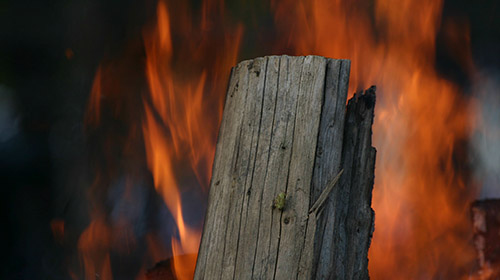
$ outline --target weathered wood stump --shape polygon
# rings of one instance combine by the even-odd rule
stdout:
[[[232,71],[214,161],[208,205],[194,279],[368,279],[367,254],[373,230],[374,214],[370,206],[374,175],[375,150],[371,145],[371,130],[375,101],[374,88],[353,96],[346,107],[350,62],[314,56],[300,57],[273,56],[240,62]]]

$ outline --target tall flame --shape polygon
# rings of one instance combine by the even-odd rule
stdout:
[[[436,38],[441,25],[442,0],[353,0],[270,0],[270,6],[274,13],[276,36],[265,48],[290,52],[297,55],[314,54],[351,60],[350,92],[376,84],[379,90],[374,129],[374,144],[378,150],[373,204],[376,214],[376,228],[369,256],[369,270],[373,279],[426,279],[439,278],[456,279],[465,278],[473,253],[469,245],[468,200],[474,192],[466,186],[467,178],[460,171],[464,158],[460,153],[471,129],[467,122],[469,101],[455,84],[441,77],[435,70]],[[131,127],[123,142],[133,141],[124,153],[137,148],[137,143],[144,144],[147,164],[152,175],[156,192],[160,195],[176,223],[175,232],[171,241],[172,268],[177,279],[192,279],[200,235],[200,225],[191,225],[186,217],[185,192],[201,186],[206,192],[215,148],[215,137],[222,113],[222,100],[230,67],[236,64],[242,35],[242,26],[231,26],[225,20],[224,0],[202,1],[200,15],[193,15],[185,1],[158,2],[155,27],[144,33],[146,58],[145,67],[148,90],[138,94],[140,98],[121,96],[120,90],[110,91],[107,68],[99,68],[91,92],[87,122],[97,128],[103,119],[127,115],[124,122]],[[132,222],[119,219],[110,224],[109,219],[102,211],[93,211],[91,223],[81,236],[78,244],[87,278],[113,279],[109,252],[119,247],[114,237]],[[452,43],[467,41],[467,28],[460,28],[460,24],[449,24],[444,29]],[[155,261],[167,257],[163,251],[155,248],[155,234],[147,234],[147,243]],[[462,66],[472,71],[473,66],[468,52],[454,51]],[[133,243],[136,238],[132,231],[121,239]],[[109,184],[110,179],[97,178],[95,182]],[[106,148],[114,146],[113,138],[105,142]],[[135,198],[129,194],[122,199],[128,202]],[[105,111],[111,105],[116,111]]]
[[[114,279],[114,270],[136,273],[138,279],[143,279],[147,268],[159,261],[171,257],[172,271],[177,279],[192,279],[201,233],[201,224],[187,220],[185,202],[189,203],[189,207],[203,208],[186,200],[201,189],[206,192],[208,185],[215,148],[215,137],[222,114],[223,96],[227,82],[227,74],[236,62],[242,31],[241,25],[226,27],[224,20],[224,7],[222,1],[203,1],[200,16],[191,15],[192,8],[184,2],[173,1],[169,2],[159,1],[157,8],[156,24],[144,30],[145,72],[146,81],[139,81],[143,76],[130,70],[131,66],[121,61],[111,61],[100,66],[95,75],[85,119],[90,138],[96,141],[97,163],[94,182],[89,189],[91,212],[90,223],[80,236],[78,242],[78,249],[85,279]],[[148,218],[143,212],[148,199],[143,197],[149,192],[142,169],[144,159],[152,176],[155,189],[175,222],[172,232],[163,233],[139,223],[147,223]],[[122,269],[113,265],[113,255],[138,257],[145,254],[142,268]],[[170,244],[165,244],[163,235],[172,236]],[[169,5],[174,6],[176,13],[170,14]],[[147,83],[148,89],[144,91],[143,82]],[[139,145],[144,145],[144,156]]]
[[[201,235],[200,228],[193,228],[187,224],[183,216],[182,193],[184,176],[195,175],[199,186],[207,188],[215,146],[215,142],[212,138],[222,115],[222,101],[219,94],[226,82],[222,79],[235,63],[242,29],[237,28],[234,34],[227,33],[213,55],[219,60],[205,65],[195,73],[179,73],[179,63],[192,64],[197,58],[206,59],[207,48],[213,48],[210,33],[206,32],[208,20],[205,14],[198,30],[192,27],[181,14],[178,24],[188,27],[189,35],[197,34],[201,35],[200,41],[193,40],[187,46],[195,52],[184,55],[180,49],[176,57],[179,61],[174,61],[174,48],[171,36],[171,20],[166,3],[159,1],[157,9],[157,26],[154,32],[145,36],[147,61],[146,72],[150,91],[150,95],[144,98],[145,118],[143,125],[143,130],[149,167],[152,173],[156,190],[163,198],[177,225],[178,238],[172,238],[173,269],[177,279],[192,279]],[[216,9],[219,4],[207,2],[204,11]]]
[[[459,151],[470,131],[468,124],[468,100],[461,93],[457,86],[439,76],[434,65],[437,33],[441,22],[442,1],[428,0],[421,1],[405,0],[374,0],[374,7],[366,5],[367,1],[315,0],[296,1],[272,1],[276,21],[285,35],[282,43],[295,50],[296,54],[315,54],[338,58],[352,59],[350,92],[375,84],[380,88],[374,126],[374,144],[378,150],[373,204],[376,214],[374,237],[369,255],[369,270],[373,279],[433,279],[443,277],[456,279],[467,276],[467,267],[474,255],[469,245],[470,231],[468,220],[468,203],[472,192],[466,188],[464,175],[455,172],[462,165]]]

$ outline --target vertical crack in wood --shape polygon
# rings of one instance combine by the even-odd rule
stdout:
[[[252,211],[257,205],[254,200],[259,196],[260,188],[259,184],[254,182],[255,176],[260,176],[263,172],[260,170],[256,171],[259,167],[261,157],[260,152],[262,132],[262,123],[267,124],[263,119],[264,115],[265,89],[266,74],[267,68],[267,58],[264,58],[258,65],[258,69],[253,68],[258,78],[257,83],[256,95],[255,99],[259,102],[260,107],[259,114],[255,116],[259,125],[252,127],[252,132],[251,145],[253,153],[252,161],[253,161],[251,168],[248,172],[247,179],[248,184],[245,185],[245,196],[246,206],[240,226],[240,235],[243,234],[243,238],[239,240],[238,247],[242,244],[242,249],[238,250],[235,273],[234,278],[238,279],[242,275],[251,274],[251,263],[255,255],[255,249],[251,248],[256,246],[257,240],[253,239],[253,234],[258,226],[258,222],[255,216],[260,214]],[[262,70],[262,64],[264,64],[264,70]],[[261,77],[259,74],[263,72]]]
[[[320,194],[326,186],[338,173],[340,169],[341,157],[341,150],[343,138],[343,132],[345,113],[345,106],[347,94],[347,84],[342,82],[342,79],[348,79],[348,70],[346,74],[343,69],[349,67],[349,62],[342,60],[330,60],[327,65],[325,81],[324,99],[320,124],[315,162],[315,167],[311,189],[312,197],[313,201],[317,200]],[[335,240],[334,236],[339,233],[334,221],[335,221],[338,215],[337,206],[337,199],[334,200],[328,199],[323,208],[329,214],[322,216],[317,220],[315,215],[310,215],[311,227],[316,227],[313,239],[314,254],[311,253],[312,264],[307,266],[311,271],[304,271],[303,279],[310,279],[314,274],[317,279],[326,278],[329,274],[328,267],[332,265],[333,254],[332,249]],[[329,196],[337,198],[341,193],[338,185]],[[315,220],[311,220],[313,216]]]
[[[301,57],[297,58],[291,57],[287,57],[287,59],[294,61],[294,60],[299,61],[300,69],[299,79],[298,77],[297,81],[299,81],[298,87],[296,91],[296,96],[294,112],[292,125],[291,130],[291,137],[290,135],[291,142],[289,143],[290,149],[290,157],[287,166],[287,173],[285,183],[285,193],[288,193],[289,180],[290,176],[290,167],[292,163],[293,157],[295,133],[295,129],[297,117],[297,110],[299,102],[300,86],[300,81],[302,80],[304,65],[304,58]],[[272,279],[276,279],[276,274],[279,270],[278,267],[281,250],[280,251],[281,246],[283,223],[283,211],[279,213],[279,238],[277,243],[276,254],[276,258],[274,270]],[[289,80],[290,83],[296,82],[293,80]],[[292,91],[293,86],[287,89]],[[287,74],[290,75],[290,71],[287,71]],[[288,125],[285,130],[288,132]],[[290,64],[287,64],[289,70]],[[287,122],[290,120],[288,118]]]
[[[298,104],[296,113],[291,160],[287,188],[289,208],[285,211],[286,217],[281,219],[286,230],[282,231],[280,244],[276,279],[292,279],[296,278],[300,263],[300,252],[303,245],[303,238],[306,232],[310,195],[310,184],[314,167],[314,160],[320,117],[320,111],[324,89],[324,77],[326,70],[326,59],[321,57],[313,56],[304,57],[304,64],[299,86]]]
[[[242,230],[245,226],[247,212],[245,212],[248,206],[248,197],[246,193],[251,187],[251,183],[253,170],[255,161],[257,145],[257,139],[259,131],[260,121],[256,124],[254,120],[261,115],[260,111],[261,107],[259,102],[262,102],[262,95],[258,90],[262,77],[260,73],[263,61],[266,61],[263,58],[252,61],[248,66],[249,74],[248,84],[248,88],[252,90],[251,94],[247,94],[246,110],[244,110],[244,120],[242,129],[245,133],[242,139],[243,143],[242,150],[246,156],[238,165],[236,177],[238,181],[243,181],[236,193],[241,198],[239,215],[234,215],[234,213],[228,212],[228,217],[234,217],[233,220],[237,220],[237,223],[234,235],[237,235],[236,243],[230,235],[228,240],[226,237],[226,243],[230,243],[230,254],[234,254],[234,264],[228,263],[226,273],[234,278],[236,272],[238,267],[238,260],[242,250],[239,250],[242,240],[247,236],[241,234]],[[222,275],[225,278],[230,276]],[[247,247],[243,245],[243,250]]]
[[[262,101],[260,123],[262,124],[264,117],[264,113],[265,107],[264,107],[266,99],[266,89],[268,73],[267,72],[268,67],[269,59],[270,58],[266,57],[266,61],[264,73],[263,99]],[[255,258],[257,250],[257,247],[259,243],[259,238],[258,231],[260,223],[261,215],[261,211],[258,211],[257,226],[256,224],[257,231],[255,243],[255,249],[253,251],[252,263],[250,272],[252,276],[253,274],[255,262]],[[260,136],[266,133],[262,128],[262,125],[259,125],[259,136],[257,144],[257,155],[258,157],[259,146],[261,146],[261,138]],[[261,205],[262,195],[263,191],[258,190],[260,191],[256,194],[259,198],[255,204],[256,205]],[[267,172],[268,161],[269,155],[269,150],[268,155],[266,161],[265,160],[266,167],[264,171],[264,181],[268,173]],[[252,185],[253,183],[254,174],[252,174]],[[272,126],[271,129],[272,132]],[[257,156],[256,159],[257,162]],[[254,169],[255,172],[255,166]]]
[[[283,115],[289,111],[285,108],[293,102],[286,102],[289,92],[286,86],[289,81],[288,76],[282,77],[283,73],[287,74],[288,72],[280,70],[287,68],[285,66],[289,64],[288,58],[284,56],[277,59],[278,64],[277,79],[275,92],[276,94],[274,119],[270,150],[269,169],[274,174],[265,178],[263,194],[270,201],[261,201],[261,209],[264,219],[259,228],[259,241],[262,240],[262,244],[258,246],[257,256],[254,265],[257,264],[258,270],[253,277],[257,279],[271,279],[273,276],[277,252],[271,248],[277,248],[280,234],[280,218],[281,212],[277,211],[272,211],[270,198],[275,196],[278,191],[283,169],[287,170],[288,166],[283,166],[283,160],[285,160],[289,149],[282,149],[282,138],[286,138],[288,134],[287,128],[289,124],[288,120]]]
[[[224,241],[221,245],[223,247],[222,252],[222,269],[221,268],[219,278],[223,279],[224,273],[231,274],[230,269],[235,266],[231,264],[231,257],[225,259],[226,253],[226,248],[229,242],[234,241],[234,228],[239,226],[241,222],[241,215],[243,204],[241,200],[245,198],[239,195],[239,199],[234,198],[234,193],[237,193],[237,186],[240,185],[239,180],[239,174],[237,174],[239,170],[239,163],[241,164],[240,154],[245,147],[241,145],[243,134],[245,130],[247,111],[244,109],[239,128],[239,135],[236,142],[237,144],[235,148],[236,154],[234,157],[234,167],[230,174],[231,181],[230,194],[228,198],[229,202],[229,206],[225,215],[229,221],[231,214],[235,214],[231,210],[240,206],[239,215],[229,223],[226,222]],[[245,100],[244,104],[248,104],[250,85],[250,69],[249,65],[244,65],[246,73]],[[238,244],[239,237],[239,230],[236,239],[236,244]],[[232,256],[234,259],[234,263],[236,263],[236,256]],[[221,203],[225,203],[224,199]],[[214,268],[215,272],[218,268]],[[229,271],[225,270],[229,267]],[[230,249],[230,254],[233,253]],[[228,233],[229,235],[229,241],[228,238]]]
[[[277,101],[277,86],[279,83],[279,68],[280,58],[272,57],[267,57],[266,72],[265,71],[266,76],[265,85],[264,89],[265,93],[270,91],[272,92],[268,93],[272,107],[272,119],[270,125],[269,140],[266,146],[267,155],[265,163],[266,165],[263,186],[262,191],[258,194],[260,195],[258,203],[260,211],[258,217],[258,227],[256,241],[255,251],[252,266],[251,272],[252,278],[255,278],[255,266],[258,260],[258,252],[259,248],[265,247],[261,244],[262,215],[266,213],[266,209],[263,203],[264,200],[265,184],[268,178],[269,165],[272,153],[272,144],[274,136],[275,121]],[[277,60],[278,68],[278,75],[272,75],[273,67]],[[273,80],[276,76],[276,87],[273,87]],[[271,77],[270,82],[268,82],[267,77]],[[264,101],[263,104],[264,107]]]

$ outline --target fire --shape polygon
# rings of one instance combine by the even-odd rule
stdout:
[[[65,224],[64,220],[58,219],[53,219],[50,224],[54,239],[54,240],[60,244],[63,244],[64,238],[64,234]]]
[[[92,222],[82,234],[79,239],[78,246],[81,256],[86,274],[86,279],[96,279],[111,280],[113,279],[111,270],[110,257],[110,252],[109,252],[111,240],[111,235],[109,226],[101,219],[97,219]]]
[[[147,90],[134,91],[128,88],[131,81],[125,80],[129,75],[123,63],[113,61],[98,67],[91,91],[86,118],[87,128],[90,134],[96,134],[104,155],[103,166],[96,171],[96,177],[90,190],[92,221],[79,238],[78,246],[86,279],[113,279],[110,256],[114,253],[123,256],[139,251],[138,242],[145,242],[149,254],[144,261],[143,267],[137,274],[138,279],[143,279],[146,270],[156,263],[171,256],[172,271],[177,279],[192,279],[201,235],[201,224],[189,224],[186,218],[186,193],[201,188],[206,192],[208,185],[215,148],[215,137],[222,114],[223,94],[230,69],[236,62],[242,30],[240,26],[226,27],[222,24],[224,8],[221,2],[203,2],[199,23],[188,11],[192,9],[183,3],[169,3],[176,8],[176,14],[171,14],[167,2],[159,1],[157,8],[156,24],[144,30],[144,50],[147,58],[144,65]],[[145,202],[139,196],[148,190],[136,182],[142,176],[130,162],[130,158],[140,166],[141,158],[138,143],[144,145],[144,158],[152,176],[154,187],[175,222],[175,227],[170,234],[172,244],[165,244],[161,233],[152,231],[144,234],[142,229],[133,224],[141,219],[122,207],[139,208]],[[123,169],[126,173],[124,182],[113,183]],[[109,213],[109,202],[101,200],[108,198],[113,193],[113,212]],[[125,133],[111,130],[117,123],[126,128]],[[117,153],[124,160],[116,160]]]
[[[211,137],[217,129],[222,113],[222,99],[218,96],[221,86],[216,83],[225,83],[220,77],[224,77],[231,66],[235,64],[241,30],[236,30],[234,35],[225,39],[219,49],[215,55],[220,61],[211,62],[212,68],[204,66],[195,73],[189,73],[185,76],[176,72],[175,63],[194,63],[190,59],[205,58],[206,50],[212,43],[209,33],[200,31],[193,27],[187,32],[201,33],[200,42],[191,41],[194,45],[187,46],[195,51],[184,57],[182,52],[174,57],[175,50],[172,41],[171,19],[166,4],[160,1],[157,8],[157,26],[153,33],[145,36],[147,58],[146,71],[150,95],[144,98],[145,117],[143,128],[148,164],[154,178],[154,183],[157,191],[163,198],[177,225],[178,239],[172,239],[173,269],[177,279],[192,279],[201,235],[201,228],[193,228],[187,224],[183,216],[182,193],[182,175],[191,173],[196,176],[199,185],[206,188],[208,184],[215,147],[215,143]],[[183,26],[191,26],[181,15],[177,23]],[[206,3],[206,9],[213,9],[218,3]],[[207,28],[207,18],[204,18],[199,29]]]
[[[297,55],[315,54],[335,58],[351,59],[350,93],[376,84],[379,91],[374,128],[374,145],[378,149],[373,204],[376,214],[376,228],[369,256],[369,270],[373,279],[427,279],[440,278],[455,279],[466,278],[473,253],[469,243],[471,235],[468,219],[468,201],[475,194],[467,186],[466,172],[460,172],[466,157],[460,153],[471,130],[468,120],[469,100],[461,94],[458,86],[440,76],[435,70],[436,38],[441,25],[442,0],[376,0],[372,1],[320,0],[270,0],[277,36],[265,47],[280,53],[287,52]],[[121,119],[129,129],[121,142],[125,148],[119,154],[127,159],[138,146],[144,147],[144,160],[153,178],[154,187],[176,223],[170,242],[171,252],[159,245],[161,238],[157,232],[148,232],[145,237],[150,257],[155,262],[172,255],[172,269],[178,279],[192,279],[201,232],[200,225],[192,225],[186,217],[187,202],[184,194],[194,188],[207,189],[215,147],[215,138],[222,113],[222,103],[230,67],[236,64],[243,32],[241,26],[228,24],[223,1],[202,1],[198,14],[183,1],[160,1],[157,6],[156,25],[144,30],[144,48],[146,59],[144,66],[147,89],[142,88],[134,94],[123,94],[124,88],[113,89],[120,81],[110,76],[119,66],[99,67],[92,88],[86,120],[88,125],[98,129],[106,119]],[[78,244],[87,278],[113,279],[109,252],[117,250],[126,253],[137,248],[138,240],[130,218],[109,219],[103,206],[94,206],[91,223],[80,237]],[[466,25],[447,22],[443,28],[451,46],[468,39]],[[137,190],[133,182],[141,176],[127,174],[126,194],[121,199],[131,204],[138,203],[134,195]],[[466,48],[452,52],[464,68],[473,72],[471,55]],[[103,176],[100,169],[91,192],[104,185],[109,185],[118,168],[109,168],[111,175]],[[104,150],[111,150],[117,137],[106,138]],[[128,232],[116,241],[114,237],[123,231]]]
[[[96,72],[91,91],[88,107],[88,112],[86,116],[86,123],[89,125],[95,125],[99,124],[101,116],[101,104],[102,92],[101,94],[102,86],[102,77],[101,68],[99,67]]]
[[[361,1],[349,1],[309,0],[305,1],[278,1],[272,2],[277,24],[285,35],[282,42],[299,54],[315,54],[337,58],[352,59],[350,92],[375,84],[380,88],[374,126],[374,146],[378,149],[373,204],[376,213],[375,232],[369,255],[369,271],[373,279],[433,279],[445,277],[449,279],[467,278],[467,268],[474,256],[470,245],[470,226],[468,220],[468,203],[474,193],[465,187],[465,175],[456,172],[463,164],[464,157],[460,158],[460,151],[470,132],[468,117],[468,101],[457,86],[439,76],[435,69],[434,61],[436,45],[436,37],[441,21],[442,1],[427,0],[423,1],[375,0],[373,8]],[[470,53],[460,53],[462,61],[471,62]],[[457,37],[455,27],[449,37]]]

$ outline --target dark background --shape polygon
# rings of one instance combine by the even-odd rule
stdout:
[[[49,224],[54,218],[65,219],[73,231],[73,245],[89,221],[85,193],[91,181],[88,169],[90,148],[84,130],[83,118],[93,79],[99,63],[103,61],[126,60],[125,67],[137,68],[126,73],[141,82],[142,60],[144,56],[142,37],[143,28],[155,15],[156,1],[106,0],[44,1],[0,0],[0,154],[1,260],[0,279],[69,279],[65,256],[75,254],[76,247],[60,247],[54,239]],[[497,72],[500,68],[500,8],[497,0],[479,1],[445,1],[443,23],[447,18],[462,19],[470,28],[471,49],[476,66],[484,71]],[[274,35],[272,15],[267,3],[244,5],[232,0],[227,7],[229,15],[242,22],[245,28],[240,59],[269,54],[271,48],[264,42]],[[471,79],[467,63],[457,58],[457,50],[451,51],[444,32],[438,32],[437,68],[443,76],[463,86],[466,93]],[[195,10],[201,1],[192,1]],[[459,48],[458,52],[468,50]]]

